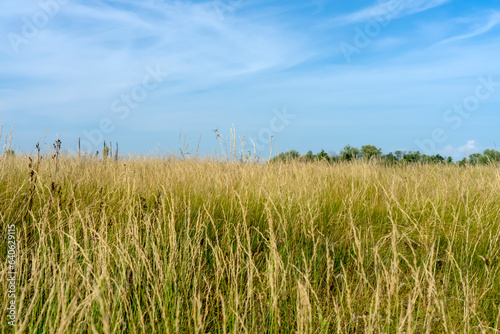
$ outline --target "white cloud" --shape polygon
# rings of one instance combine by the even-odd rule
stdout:
[[[115,1],[111,5],[98,1],[86,2],[74,0],[61,7],[59,12],[25,45],[19,45],[20,52],[15,54],[8,42],[0,44],[0,59],[3,65],[0,69],[0,76],[20,84],[9,87],[11,92],[2,100],[14,110],[41,110],[46,114],[58,115],[62,112],[56,106],[73,103],[88,110],[85,114],[72,110],[68,112],[84,118],[109,111],[109,105],[114,99],[142,79],[146,67],[160,65],[162,69],[172,73],[173,80],[168,85],[169,92],[181,93],[203,89],[212,84],[220,84],[241,77],[290,67],[305,61],[315,52],[307,46],[308,40],[293,31],[287,31],[278,23],[253,21],[242,17],[243,8],[227,13],[224,20],[220,19],[211,2],[166,2],[153,0],[140,2],[123,0]],[[12,0],[8,0],[8,10],[3,13],[9,23],[2,28],[6,31],[21,34],[23,16],[29,19],[40,8],[36,7],[20,13]]]
[[[440,44],[448,43],[460,40],[471,38],[488,32],[496,26],[500,24],[500,12],[493,12],[490,16],[486,23],[486,24],[480,26],[472,29],[473,30],[468,33],[448,38],[440,42]],[[479,21],[484,21],[484,18],[476,20]],[[475,25],[479,25],[477,22]]]
[[[421,12],[440,6],[453,0],[388,0],[390,1],[379,2],[372,6],[347,15],[336,18],[332,21],[338,25],[352,24],[369,21],[375,19],[388,20]]]
[[[467,155],[469,155],[475,153],[479,153],[482,151],[478,146],[476,141],[474,140],[469,140],[465,145],[458,147],[454,147],[450,145],[446,146],[442,150],[438,151],[439,154],[443,156],[450,156],[454,158],[455,160],[460,159],[461,159]]]

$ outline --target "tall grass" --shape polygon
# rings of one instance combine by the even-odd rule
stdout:
[[[323,163],[249,164],[227,161],[133,158],[122,160],[69,157],[62,154],[55,157],[33,158],[3,155],[0,159],[0,225],[4,237],[7,224],[16,224],[18,245],[17,288],[17,333],[343,333],[423,333],[458,332],[499,333],[500,326],[500,169],[493,167],[459,167],[442,165],[386,167],[367,163],[327,164]],[[0,243],[0,287],[6,292],[6,236]],[[7,295],[0,296],[1,332],[10,331],[6,321]]]

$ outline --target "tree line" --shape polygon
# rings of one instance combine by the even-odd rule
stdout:
[[[452,157],[444,157],[439,154],[433,155],[427,155],[417,151],[409,151],[411,152],[399,151],[391,152],[387,154],[383,154],[382,149],[372,145],[363,145],[361,149],[348,145],[338,154],[327,154],[324,150],[314,155],[311,150],[302,156],[296,149],[281,153],[272,158],[270,162],[279,162],[295,160],[305,162],[319,161],[336,162],[363,160],[374,160],[388,164],[403,163],[439,164],[455,164]],[[493,149],[487,149],[480,153],[474,153],[465,158],[456,162],[459,165],[483,165],[492,164],[500,162],[500,152]]]

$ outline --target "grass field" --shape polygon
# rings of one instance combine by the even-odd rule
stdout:
[[[321,163],[245,164],[230,161],[180,160],[164,158],[132,158],[115,161],[61,156],[43,158],[5,155],[0,157],[1,291],[7,291],[7,226],[15,223],[17,240],[16,333],[440,333],[500,333],[500,169],[492,166],[414,165],[388,167],[370,163]],[[1,332],[13,331],[6,317],[9,300],[5,292],[0,296]]]

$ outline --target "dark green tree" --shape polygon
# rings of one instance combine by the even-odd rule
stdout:
[[[404,155],[402,160],[408,163],[415,163],[420,161],[421,155],[419,151],[414,152],[410,151],[410,152]]]
[[[445,160],[446,159],[439,154],[436,154],[434,157],[436,162],[443,163],[444,163]]]
[[[323,150],[322,149],[320,153],[319,151],[319,153],[315,155],[315,159],[318,160],[324,160],[329,161],[329,157],[327,153]]]
[[[342,157],[342,160],[349,161],[358,159],[359,154],[360,152],[358,148],[352,147],[349,145],[348,145],[344,147],[344,148],[340,153]]]
[[[459,165],[457,166],[464,167],[466,166],[468,162],[466,158],[464,158],[456,163]]]

